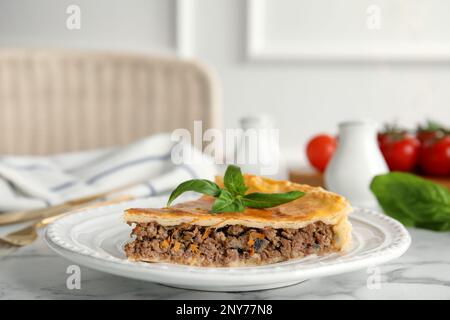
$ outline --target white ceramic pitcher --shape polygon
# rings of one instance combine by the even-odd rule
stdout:
[[[377,203],[375,198],[369,189],[370,183],[375,175],[387,173],[389,170],[377,143],[377,124],[369,120],[359,120],[355,121],[344,122],[339,124],[339,136],[338,147],[325,172],[325,184],[328,190],[338,193],[344,196],[354,205],[364,207],[376,207]]]

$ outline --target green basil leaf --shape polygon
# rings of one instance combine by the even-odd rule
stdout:
[[[227,190],[234,196],[239,195],[244,195],[245,193],[248,189],[245,184],[244,178],[239,167],[233,165],[229,165],[225,173],[224,178],[224,185]]]
[[[396,172],[386,174],[377,176],[373,179],[370,187],[384,211],[390,216],[398,220],[408,226],[412,226],[435,230],[447,230],[450,226],[450,191],[446,188],[430,181],[416,176],[412,174]]]
[[[415,225],[415,227],[420,228],[427,229],[435,231],[450,231],[450,222],[441,222],[423,223],[417,222]]]
[[[192,179],[194,180],[189,180],[182,183],[172,192],[167,203],[167,207],[179,196],[183,193],[188,191],[192,191],[197,192],[215,197],[219,196],[221,190],[219,186],[215,183],[208,180],[202,179]]]
[[[215,201],[212,207],[211,211],[212,213],[229,212],[240,212],[244,211],[245,208],[240,198],[236,198],[227,190],[222,190],[219,196]]]
[[[259,208],[267,208],[276,206],[298,199],[305,194],[299,191],[293,191],[285,193],[265,194],[267,193],[254,193],[245,195],[248,189],[245,184],[244,178],[239,167],[230,164],[227,169],[224,176],[224,184],[225,188],[221,189],[217,184],[208,180],[196,179],[183,182],[172,192],[168,200],[167,207],[179,196],[183,193],[189,191],[193,191],[212,196],[216,198],[210,213],[231,212],[243,212],[246,207]]]
[[[298,191],[291,191],[286,193],[253,193],[245,195],[242,199],[245,206],[253,208],[267,208],[277,206],[286,203],[290,202],[304,196],[305,193]]]

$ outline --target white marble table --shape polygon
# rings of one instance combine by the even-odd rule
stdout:
[[[0,299],[450,299],[450,233],[439,233],[414,229],[410,229],[412,240],[412,246],[404,256],[390,263],[380,266],[381,280],[379,289],[369,289],[367,285],[368,269],[346,274],[311,280],[292,286],[274,290],[234,293],[217,293],[183,290],[119,277],[81,267],[81,289],[67,290],[66,282],[68,275],[65,270],[73,263],[58,256],[48,249],[41,239],[32,245],[7,254],[4,250],[0,259]],[[4,228],[0,228],[0,233],[6,232]]]

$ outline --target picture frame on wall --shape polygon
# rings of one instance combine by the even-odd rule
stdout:
[[[435,0],[426,1],[414,0],[405,2],[401,0],[352,0],[344,1],[322,0],[311,1],[303,0],[247,0],[247,59],[252,60],[265,60],[280,61],[287,60],[386,61],[450,61],[450,27],[448,26],[446,14],[450,9],[450,2]]]

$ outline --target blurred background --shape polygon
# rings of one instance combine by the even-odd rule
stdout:
[[[178,146],[168,134],[181,127],[195,132],[195,121],[202,121],[201,133],[208,129],[277,129],[276,134],[257,141],[256,147],[274,171],[266,172],[241,166],[244,171],[322,187],[346,197],[355,207],[380,209],[406,226],[442,231],[450,231],[450,4],[448,0],[21,0],[0,0],[0,246],[19,248],[33,243],[38,237],[38,230],[60,215],[76,210],[137,199],[164,200],[183,181],[200,178],[211,179],[226,168],[188,145],[181,153],[191,155],[194,161],[174,161],[174,151]],[[414,242],[406,259],[388,266],[382,280],[385,290],[368,292],[370,272],[318,283],[319,291],[311,293],[312,281],[306,287],[306,298],[325,297],[330,287],[335,297],[416,297],[449,297],[450,234],[433,234],[410,229]],[[47,297],[47,293],[58,293],[59,279],[63,297],[83,297],[66,291],[65,263],[55,261],[56,270],[48,269],[52,256],[36,247],[31,247],[20,261],[17,255],[0,264],[0,297]],[[93,297],[115,290],[109,297],[117,297],[117,288],[124,288],[126,297],[136,290],[140,298],[155,295],[140,285],[134,289],[112,279],[92,274]],[[357,211],[356,230],[380,237],[373,227],[364,227],[376,217],[364,218],[366,211]],[[397,238],[390,249],[399,248],[398,227],[387,229],[385,245]],[[193,145],[206,147],[200,136],[195,135]],[[38,222],[18,231],[18,222]],[[264,192],[277,192],[277,186],[268,183]],[[279,142],[281,157],[269,146]],[[246,154],[241,145],[230,152]],[[389,130],[380,133],[379,127],[390,124]],[[357,237],[358,252],[365,237]],[[287,296],[297,293],[296,287],[290,287]]]
[[[243,116],[267,114],[273,117],[276,127],[280,129],[280,142],[283,153],[290,158],[302,160],[306,143],[311,136],[319,132],[337,133],[337,122],[358,118],[370,118],[382,123],[395,121],[406,127],[413,127],[429,118],[449,123],[450,116],[450,64],[450,25],[446,16],[450,8],[450,2],[439,0],[389,0],[352,0],[342,1],[320,0],[131,0],[0,0],[0,50],[8,48],[72,49],[95,50],[105,52],[135,53],[201,61],[202,65],[207,65],[214,81],[214,96],[206,99],[215,103],[211,125],[228,128],[239,127],[239,121]],[[151,113],[146,113],[145,107],[130,109],[144,126]],[[80,9],[80,26],[71,29],[68,25],[75,12],[72,5]],[[183,117],[168,106],[164,109],[174,118]],[[3,71],[3,88],[10,78]],[[66,106],[68,116],[76,104]],[[148,132],[167,129],[171,126],[153,129]],[[114,137],[109,140],[103,144],[115,143]],[[144,135],[144,130],[131,136]],[[21,154],[27,151],[19,147]],[[39,111],[34,116],[39,120]],[[38,104],[34,108],[45,108]],[[172,124],[176,128],[181,122]]]

